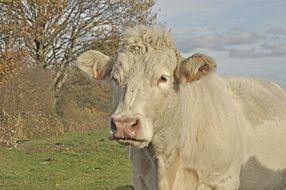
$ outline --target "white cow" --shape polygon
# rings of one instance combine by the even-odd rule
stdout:
[[[286,185],[286,94],[284,90],[274,83],[259,79],[242,77],[224,78],[216,73],[216,64],[213,58],[203,54],[195,54],[187,58],[181,58],[168,32],[162,29],[137,26],[127,30],[120,45],[117,56],[109,57],[97,51],[90,50],[80,55],[77,60],[78,67],[88,76],[95,79],[103,79],[112,82],[114,93],[114,112],[110,118],[110,137],[122,144],[132,145],[131,159],[133,164],[133,175],[135,189],[140,190],[238,190],[284,190]]]

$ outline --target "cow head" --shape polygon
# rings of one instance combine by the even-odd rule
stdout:
[[[182,83],[190,83],[198,80],[205,75],[215,70],[216,65],[213,59],[208,56],[201,54],[196,54],[183,60],[178,54],[175,48],[164,48],[158,49],[148,44],[139,46],[138,45],[129,46],[121,51],[114,57],[107,56],[97,51],[92,50],[85,52],[78,57],[77,62],[78,67],[90,78],[105,80],[112,82],[113,92],[113,99],[114,111],[110,118],[110,138],[115,139],[122,144],[131,144],[140,148],[146,146],[151,142],[153,137],[163,126],[160,125],[160,120],[162,120],[166,111],[172,101],[176,101],[175,99],[178,88]]]

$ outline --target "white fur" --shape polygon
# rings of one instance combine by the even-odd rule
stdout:
[[[134,185],[136,190],[234,190],[283,189],[283,176],[277,180],[266,180],[259,182],[263,175],[254,169],[244,175],[243,171],[247,171],[248,161],[253,159],[258,162],[260,167],[273,172],[283,173],[286,167],[286,92],[277,85],[261,79],[238,77],[223,78],[214,72],[216,65],[212,59],[200,54],[184,60],[179,54],[168,33],[161,29],[149,29],[141,25],[127,30],[120,45],[118,56],[114,59],[106,58],[105,66],[102,66],[102,55],[97,53],[100,57],[98,62],[93,56],[92,61],[80,58],[89,64],[78,62],[82,71],[90,73],[94,72],[92,68],[98,68],[98,64],[105,69],[98,76],[110,76],[118,85],[114,85],[115,98],[114,115],[118,117],[130,116],[139,118],[142,125],[137,135],[137,139],[145,139],[142,143],[132,142],[131,158],[133,166]],[[167,74],[169,78],[163,83],[158,83],[160,77]],[[209,67],[202,67],[208,70],[201,71],[201,66],[205,66],[206,62],[210,63]],[[183,73],[186,80],[177,80]],[[109,71],[112,66],[112,73],[103,73]],[[199,64],[194,64],[194,58]],[[178,73],[172,77],[171,73]],[[187,72],[192,72],[189,77]],[[181,71],[176,72],[179,67]],[[185,65],[189,66],[184,69]]]

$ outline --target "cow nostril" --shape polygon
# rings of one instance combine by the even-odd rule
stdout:
[[[135,127],[137,125],[137,121],[130,126]]]
[[[136,121],[130,126],[133,127],[139,126],[138,125],[139,123],[139,119],[134,120]]]
[[[110,127],[112,131],[116,131],[117,129],[117,127],[116,126],[113,118],[111,118],[110,123]]]

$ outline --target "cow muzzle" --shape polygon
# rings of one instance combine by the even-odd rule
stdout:
[[[140,119],[136,117],[120,116],[112,116],[110,120],[110,122],[111,138],[112,138],[122,143],[123,144],[128,144],[127,141],[139,141],[141,141],[136,139],[136,136],[138,132],[141,127],[141,123]],[[126,140],[126,143],[123,142],[125,142]]]

